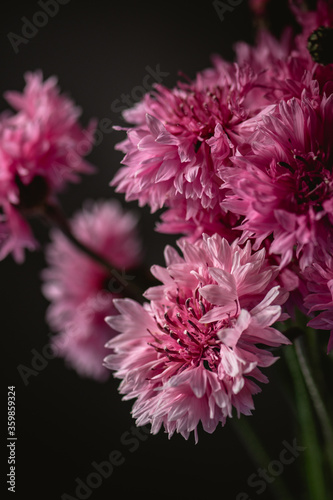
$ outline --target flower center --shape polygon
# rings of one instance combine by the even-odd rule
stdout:
[[[158,101],[164,111],[162,119],[165,126],[169,132],[175,135],[180,135],[184,133],[191,133],[197,137],[198,141],[205,141],[214,135],[214,131],[216,124],[220,123],[224,125],[228,124],[232,116],[232,114],[227,104],[228,100],[226,93],[229,89],[217,86],[213,88],[199,91],[190,85],[179,83],[180,91],[177,93],[169,91],[167,94],[163,88],[162,94],[158,96]],[[195,147],[198,148],[198,143]]]
[[[316,158],[312,158],[308,160],[298,155],[294,157],[297,164],[297,169],[284,162],[280,162],[280,165],[288,169],[293,175],[294,181],[293,200],[302,209],[308,212],[309,204],[317,212],[322,210],[322,204],[326,199],[330,198],[333,190],[333,179],[331,173],[323,167],[322,163]]]
[[[189,366],[198,366],[201,362],[207,370],[216,371],[220,360],[220,346],[221,342],[217,336],[217,331],[224,327],[230,327],[235,322],[235,318],[228,316],[227,319],[206,324],[200,322],[201,317],[213,306],[200,296],[197,288],[194,295],[182,301],[177,297],[177,303],[174,307],[170,307],[164,314],[163,322],[154,317],[158,328],[155,332],[148,331],[155,341],[149,343],[156,351],[166,358],[166,362],[173,362],[182,363],[181,371]]]

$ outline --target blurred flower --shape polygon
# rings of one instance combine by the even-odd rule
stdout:
[[[12,91],[5,94],[7,100],[17,112],[13,115],[6,111],[0,118],[0,206],[3,211],[1,234],[0,260],[12,251],[15,259],[19,262],[24,261],[24,247],[32,249],[37,246],[25,218],[40,212],[45,203],[53,199],[55,194],[69,182],[76,182],[80,179],[78,174],[92,172],[92,167],[82,158],[90,151],[93,140],[94,125],[92,122],[86,130],[82,129],[78,122],[80,111],[69,98],[59,95],[56,78],[52,77],[43,82],[41,72],[25,74],[26,86],[22,94]]]
[[[76,248],[58,229],[51,232],[52,242],[47,249],[46,256],[49,267],[43,271],[44,293],[51,303],[47,312],[47,319],[52,329],[60,333],[52,340],[57,355],[64,357],[79,374],[86,375],[101,380],[106,378],[108,373],[101,363],[107,352],[104,346],[110,335],[110,330],[103,319],[115,310],[112,303],[113,298],[122,296],[107,284],[112,278],[106,269]],[[131,213],[124,213],[117,201],[86,204],[83,210],[75,215],[71,225],[74,235],[83,243],[106,259],[118,270],[132,269],[139,263],[141,250],[136,231],[136,219]]]
[[[245,216],[245,220],[239,228],[244,230],[242,241],[249,237],[255,237],[257,249],[264,239],[273,233],[273,238],[269,251],[282,256],[281,267],[289,263],[294,255],[294,247],[296,247],[296,256],[302,269],[311,263],[315,246],[325,243],[328,232],[332,231],[333,209],[333,182],[332,169],[333,155],[331,131],[333,127],[333,94],[329,98],[323,97],[318,105],[304,97],[300,100],[294,98],[286,102],[282,101],[274,112],[264,117],[256,132],[251,139],[251,149],[233,157],[234,167],[224,172],[224,179],[232,192],[222,204],[228,210]]]
[[[152,273],[164,284],[146,290],[145,297],[151,301],[142,306],[131,299],[114,300],[120,315],[106,318],[110,326],[121,333],[106,345],[115,351],[105,359],[106,366],[115,371],[115,377],[122,379],[120,390],[125,399],[137,398],[132,411],[138,426],[151,423],[152,433],[157,433],[163,424],[170,437],[175,431],[181,433],[186,439],[193,430],[197,441],[197,428],[201,420],[205,432],[213,432],[220,421],[222,426],[235,408],[237,413],[249,415],[254,408],[252,396],[261,390],[254,380],[266,383],[268,378],[258,368],[270,366],[277,359],[265,346],[276,347],[289,343],[288,339],[270,325],[282,318],[280,304],[284,303],[288,294],[272,284],[278,268],[267,265],[265,250],[253,253],[249,241],[243,249],[235,241],[231,246],[217,234],[211,237],[205,235],[193,245],[184,240],[180,244],[184,256],[180,257],[172,247],[166,247],[165,254],[167,268],[153,266]]]

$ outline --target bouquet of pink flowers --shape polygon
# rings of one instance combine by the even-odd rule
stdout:
[[[321,386],[312,365],[309,344],[332,363],[333,338],[333,1],[318,0],[316,11],[305,10],[299,1],[289,3],[299,27],[297,34],[287,27],[279,41],[266,29],[263,21],[267,2],[252,2],[253,10],[261,20],[256,44],[236,43],[234,63],[214,55],[211,67],[199,72],[193,80],[184,77],[171,90],[158,82],[135,106],[122,112],[129,127],[114,127],[125,136],[115,147],[124,154],[122,165],[110,184],[119,193],[124,193],[126,201],[136,200],[140,207],[148,205],[152,212],[162,209],[156,231],[177,236],[178,249],[168,245],[164,250],[165,267],[153,266],[150,274],[145,267],[136,217],[114,200],[89,202],[69,222],[62,212],[57,194],[68,182],[79,182],[81,173],[92,173],[94,169],[84,158],[93,147],[95,126],[94,120],[84,130],[78,122],[80,112],[70,99],[60,94],[55,77],[44,81],[41,73],[27,73],[24,93],[8,92],[5,97],[16,112],[4,112],[0,121],[0,202],[2,209],[0,229],[0,259],[11,253],[17,262],[24,261],[24,249],[34,250],[38,244],[29,225],[30,217],[39,217],[52,227],[51,240],[46,251],[48,266],[43,273],[43,291],[50,303],[46,317],[55,334],[52,341],[54,351],[80,374],[104,381],[111,374],[121,380],[119,390],[125,399],[134,399],[132,414],[138,426],[149,424],[153,435],[163,428],[169,437],[178,432],[187,440],[192,431],[197,442],[201,427],[208,434],[232,417],[252,414],[255,396],[268,381],[264,370],[284,355],[290,368],[304,441],[310,424],[301,408],[306,406],[318,424],[315,445],[322,450],[322,463],[314,465],[309,451],[308,469],[333,475],[333,434],[327,389]],[[309,480],[309,498],[320,498],[317,485]],[[331,491],[323,479],[322,491]]]

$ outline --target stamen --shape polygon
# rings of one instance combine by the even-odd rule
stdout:
[[[192,308],[191,307],[191,311],[192,315],[196,318],[195,319],[199,320],[201,318],[199,318],[196,310]]]
[[[174,321],[170,319],[167,312],[165,312],[164,315],[164,317],[167,322],[168,323],[175,327],[177,327],[177,326],[174,322]]]
[[[148,333],[154,338],[156,342],[161,343],[162,343],[160,339],[147,328]]]
[[[171,338],[172,338],[177,341],[178,339],[178,335],[172,330],[170,330],[169,334]]]
[[[201,333],[201,331],[198,327],[193,321],[189,320],[188,319],[188,323],[198,332]]]
[[[176,315],[177,318],[181,324],[181,325],[185,325],[184,321],[183,321],[181,316],[179,312],[177,312]]]
[[[162,353],[166,352],[165,351],[165,348],[161,348],[154,345],[153,343],[147,342],[148,345],[154,348],[157,352]]]
[[[202,301],[200,299],[199,303],[203,316],[206,312],[205,307]]]
[[[199,346],[200,346],[200,344],[195,337],[191,334],[190,334],[188,330],[185,330],[184,333],[186,335],[195,343]]]
[[[287,163],[283,161],[278,162],[279,165],[287,169],[292,173],[294,173],[294,171],[291,166]]]
[[[181,347],[187,347],[186,343],[182,340],[179,338],[178,337],[177,342]]]
[[[154,316],[154,319],[158,328],[159,328],[162,333],[164,333],[164,329],[163,328],[157,320],[156,316]]]

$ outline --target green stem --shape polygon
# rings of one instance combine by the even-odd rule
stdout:
[[[294,343],[299,365],[304,378],[304,380],[313,403],[314,408],[316,412],[321,425],[327,449],[327,454],[332,472],[333,474],[333,431],[330,420],[321,396],[310,369],[309,364],[304,352],[301,339],[296,339]]]
[[[308,500],[328,500],[325,490],[325,485],[322,464],[322,456],[321,447],[319,442],[315,424],[314,417],[308,394],[300,368],[296,353],[294,347],[291,346],[284,349],[285,358],[287,363],[293,380],[294,386],[296,404],[298,415],[298,420],[301,437],[301,444],[306,447],[304,454],[306,473],[304,477],[307,484]]]
[[[238,420],[234,419],[230,421],[233,428],[238,437],[243,444],[255,465],[261,468],[266,468],[272,460],[266,451],[257,434],[248,422],[248,417],[244,417]],[[292,496],[288,490],[281,476],[276,478],[275,482],[269,485],[274,496],[278,500],[293,500]]]

